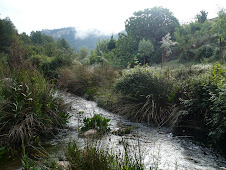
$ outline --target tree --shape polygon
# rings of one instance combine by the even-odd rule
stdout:
[[[98,39],[98,43],[96,45],[95,51],[98,56],[100,56],[104,53],[108,53],[109,50],[108,49],[109,40],[108,39],[104,39],[102,40]]]
[[[32,42],[36,45],[41,45],[43,46],[47,43],[55,43],[54,39],[50,36],[45,35],[40,32],[41,31],[35,31],[37,32],[32,31],[30,35],[30,38]]]
[[[116,43],[116,53],[117,57],[120,62],[121,66],[126,67],[127,67],[128,63],[132,63],[134,58],[137,53],[138,47],[138,42],[132,36],[124,34],[125,33],[119,33],[119,35],[118,39]]]
[[[32,42],[29,36],[24,32],[21,34],[20,35],[20,39],[24,45],[25,44],[28,45],[32,43]]]
[[[199,14],[197,14],[196,17],[199,23],[204,23],[207,19],[208,12],[207,12],[203,10],[199,12],[201,13]]]
[[[78,55],[79,60],[81,60],[86,59],[84,58],[88,56],[88,51],[89,51],[87,47],[84,47],[80,48]]]
[[[171,53],[172,53],[171,48],[171,46],[175,46],[177,43],[178,42],[173,42],[171,39],[170,41],[171,37],[169,32],[168,34],[166,34],[163,38],[162,36],[162,41],[160,41],[161,45],[162,43],[161,48],[163,48],[162,59],[162,65],[165,60],[168,61],[168,58]]]
[[[31,38],[32,43],[37,44],[39,45],[44,44],[44,38],[43,34],[39,31],[34,32],[33,30],[30,35],[30,40]]]
[[[63,38],[59,39],[57,41],[57,46],[61,49],[69,50],[70,48],[70,44]]]
[[[144,38],[146,39],[153,40],[157,43],[162,40],[160,39],[168,33],[168,32],[172,34],[175,30],[175,28],[179,26],[179,24],[178,20],[174,17],[173,13],[168,10],[168,9],[160,7],[155,7],[150,9],[146,9],[143,11],[139,11],[134,13],[134,16],[129,18],[125,23],[125,27],[128,34],[129,35],[133,36],[138,42]]]
[[[113,39],[113,35],[112,34],[110,41],[108,43],[108,50],[112,51],[110,50],[115,49],[116,45],[116,42],[114,38]]]
[[[0,52],[9,52],[8,50],[11,45],[12,45],[15,38],[16,38],[17,32],[17,31],[14,25],[10,19],[10,18],[6,17],[8,18],[6,18],[2,20],[0,18]]]
[[[219,61],[221,62],[222,55],[223,51],[223,42],[225,41],[226,37],[226,9],[221,9],[218,14],[218,17],[216,21],[215,22],[214,27],[213,29],[218,36],[219,38],[219,50],[220,48],[219,57]]]
[[[139,52],[143,55],[144,59],[143,65],[144,63],[144,65],[149,62],[148,58],[154,50],[154,48],[152,42],[149,40],[142,39],[139,43],[138,48],[138,52]]]

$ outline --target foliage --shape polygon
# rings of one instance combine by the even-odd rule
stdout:
[[[8,18],[2,19],[0,19],[0,53],[3,52],[9,52],[9,47],[12,45],[17,33],[17,30],[16,30],[14,25],[10,19],[10,18],[6,17]]]
[[[67,42],[63,39],[59,39],[56,44],[52,37],[44,35],[41,32],[37,31],[36,32],[32,32],[30,36],[29,36],[24,33],[22,33],[19,37],[22,44],[22,47],[26,50],[24,55],[28,56],[25,59],[32,61],[32,64],[36,66],[42,71],[44,72],[44,74],[50,78],[54,78],[57,77],[56,73],[56,69],[60,68],[61,67],[67,66],[71,64],[75,57],[74,53]]]
[[[206,58],[208,58],[212,56],[213,55],[213,51],[214,51],[213,47],[209,45],[204,45],[200,47],[199,50],[199,59]]]
[[[98,39],[98,43],[96,44],[95,53],[98,55],[96,56],[100,56],[104,53],[108,53],[108,49],[109,51],[108,47],[109,41],[108,39],[104,39],[102,40]]]
[[[203,10],[199,12],[201,13],[199,14],[197,14],[196,17],[199,23],[204,23],[207,19],[208,12],[207,12]]]
[[[144,59],[143,62],[144,65],[149,62],[148,58],[149,58],[151,54],[154,50],[154,48],[152,42],[149,40],[145,41],[147,40],[143,39],[139,42],[138,48],[138,52],[142,54]]]
[[[177,47],[180,51],[179,52],[182,60],[199,60],[205,58],[205,55],[203,55],[207,49],[203,49],[206,47],[211,47],[211,49],[214,49],[217,45],[217,36],[212,33],[212,29],[214,25],[212,22],[207,22],[207,21],[203,23],[197,22],[193,22],[189,24],[178,27],[174,33],[175,38],[178,43]],[[202,52],[201,57],[200,54],[200,49]]]
[[[88,51],[89,51],[87,47],[82,47],[79,51],[78,55],[78,59],[81,60],[86,59],[84,58],[88,55]]]
[[[205,75],[201,76],[197,78],[192,78],[183,89],[183,97],[181,97],[184,108],[186,114],[182,115],[180,121],[178,122],[182,129],[186,130],[188,134],[194,135],[198,139],[200,139],[206,143],[210,144],[216,148],[221,148],[225,153],[226,149],[223,143],[225,143],[226,128],[225,124],[226,116],[225,118],[226,107],[225,103],[226,95],[225,91],[226,87],[226,73],[224,69],[219,65],[215,65],[211,71]]]
[[[107,153],[95,147],[92,147],[88,145],[84,150],[80,149],[76,144],[77,143],[70,143],[68,144],[67,155],[66,153],[68,162],[69,161],[71,169],[79,169],[83,170],[88,169],[94,169],[92,170],[99,169],[112,169],[112,168],[116,162],[115,163],[114,157]]]
[[[70,45],[63,37],[62,39],[58,39],[57,41],[57,45],[60,49],[69,50],[70,50]]]
[[[140,170],[144,169],[142,164],[140,164],[132,159],[127,153],[124,156],[124,158],[120,158],[120,155],[115,155],[106,151],[99,147],[95,146],[93,146],[89,144],[84,148],[83,149],[79,148],[75,142],[70,142],[68,145],[66,156],[72,170],[76,169],[83,170],[89,169],[94,170],[98,169],[103,170],[112,170],[116,169],[123,170],[127,169],[136,170],[134,169]]]
[[[108,50],[111,50],[115,48],[116,46],[116,41],[113,37],[113,36],[112,34],[110,41],[108,43]]]
[[[169,95],[172,88],[171,84],[164,78],[158,76],[147,67],[145,68],[140,68],[139,66],[135,68],[128,71],[123,72],[123,75],[117,79],[114,85],[114,88],[117,93],[121,94],[116,105],[114,110],[118,113],[124,115],[128,118],[137,121],[145,121],[149,123],[152,122],[158,124],[170,123],[170,110],[168,107],[170,103],[168,100]],[[169,120],[169,122],[166,121]]]
[[[128,35],[132,35],[138,41],[144,38],[147,39],[153,39],[157,42],[161,40],[161,38],[167,34],[169,32],[172,34],[177,26],[179,26],[179,22],[178,21],[168,9],[160,7],[155,7],[150,9],[146,9],[142,11],[135,12],[133,17],[131,17],[127,20],[126,21],[125,25]]]
[[[77,64],[78,65],[74,65],[70,68],[63,69],[59,70],[59,78],[58,83],[60,87],[65,88],[69,91],[75,94],[80,96],[85,95],[88,99],[93,99],[96,94],[98,93],[98,89],[104,88],[109,86],[113,83],[113,79],[116,77],[116,73],[114,69],[109,66],[103,66],[105,65],[97,66],[93,67],[95,68],[90,68],[89,66]]]
[[[154,47],[154,56],[153,61],[155,62],[159,62],[159,59],[158,59],[161,54],[159,50],[157,50],[159,47],[159,42],[168,32],[172,34],[179,25],[178,21],[168,9],[160,7],[155,7],[150,9],[146,9],[142,11],[135,12],[133,16],[126,20],[125,25],[127,36],[128,37],[133,40],[131,42],[136,42],[132,44],[136,47],[131,49],[134,50],[128,54],[133,58],[134,58],[134,52],[137,53],[138,45],[139,43],[142,39],[151,40]],[[129,44],[131,43],[127,43],[125,44]]]
[[[169,60],[167,59],[170,55],[172,53],[171,48],[171,46],[175,46],[177,43],[178,42],[173,42],[171,39],[170,41],[171,37],[169,32],[168,34],[165,35],[167,36],[162,37],[162,41],[160,41],[161,45],[161,48],[163,48],[162,59],[162,63],[166,58],[167,62]]]
[[[218,14],[218,17],[215,22],[213,29],[219,36],[220,38],[221,36],[222,40],[223,42],[226,38],[226,21],[225,23],[226,19],[226,9],[221,9]]]
[[[39,159],[39,161],[35,161],[28,156],[25,151],[25,147],[22,143],[22,160],[21,158],[22,164],[22,169],[25,170],[42,170],[53,169],[57,169],[62,170],[63,168],[59,165],[58,165],[56,161],[48,155],[48,152],[46,156],[46,153],[42,153],[42,156],[45,157],[44,161],[42,157],[42,159]],[[37,150],[40,152],[42,151]]]
[[[128,62],[130,65],[133,61],[134,56],[137,54],[138,46],[138,42],[132,36],[124,34],[125,33],[119,33],[119,37],[117,42],[116,43],[116,52],[117,58],[119,61],[120,66],[125,68],[126,66],[127,68]]]
[[[86,118],[86,117],[83,119],[84,127],[83,126],[81,130],[84,131],[86,131],[90,129],[95,129],[99,132],[105,133],[106,132],[110,130],[109,126],[108,122],[109,124],[110,119],[106,119],[106,118],[99,114],[95,114],[92,118]]]
[[[0,83],[0,123],[1,127],[0,132],[2,133],[0,140],[9,146],[21,145],[21,138],[23,138],[25,143],[31,143],[36,137],[45,135],[49,134],[53,132],[55,128],[61,128],[67,123],[68,115],[64,110],[63,104],[59,97],[54,96],[54,91],[50,84],[46,81],[42,75],[35,70],[29,69],[31,70],[21,69],[23,68],[15,70],[12,74],[12,77],[7,78],[3,79]]]
[[[39,31],[34,32],[33,30],[30,35],[30,38],[32,42],[33,43],[37,45],[41,45],[49,43],[53,43],[55,42],[53,38],[49,36],[47,36],[43,34]]]

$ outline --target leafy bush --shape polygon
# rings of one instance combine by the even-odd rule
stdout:
[[[84,127],[82,127],[82,131],[86,131],[90,129],[95,129],[99,132],[103,132],[103,133],[109,130],[110,130],[108,122],[111,120],[109,119],[107,119],[101,115],[97,114],[96,114],[91,118],[86,118],[86,117],[83,119]]]
[[[19,145],[21,144],[21,139],[24,139],[25,143],[29,143],[33,141],[36,137],[46,135],[52,133],[56,129],[63,127],[67,123],[68,115],[64,110],[64,106],[62,100],[54,94],[55,92],[52,86],[45,80],[44,76],[39,73],[35,70],[18,69],[12,73],[12,77],[3,79],[0,83],[0,124],[1,128],[0,130],[1,136],[0,141],[10,146]]]
[[[226,92],[225,94],[226,88],[226,73],[224,69],[219,65],[215,65],[212,70],[208,73],[197,78],[192,78],[183,89],[183,96],[181,96],[182,106],[183,104],[185,114],[181,115],[180,120],[178,123],[179,126],[186,131],[186,133],[194,136],[198,139],[200,139],[205,142],[212,145],[216,148],[221,148],[225,153],[226,149],[224,145],[226,137],[226,115],[225,117],[226,109]]]
[[[199,58],[197,59],[207,58],[211,57],[213,55],[214,49],[212,46],[208,45],[204,45],[199,48],[199,53],[198,51],[199,55]]]
[[[170,103],[168,100],[169,95],[172,88],[171,84],[164,78],[159,77],[148,68],[143,68],[137,67],[124,72],[123,71],[123,75],[114,83],[114,88],[117,93],[121,95],[117,104],[116,108],[114,108],[115,112],[125,115],[128,118],[137,121],[153,122],[157,124],[162,124],[166,123],[166,121],[170,119],[170,112],[169,107]]]
[[[195,56],[195,51],[190,49],[188,50],[183,50],[183,52],[180,58],[182,60],[186,61],[193,60]]]

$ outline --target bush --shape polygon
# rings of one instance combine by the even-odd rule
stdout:
[[[63,102],[59,97],[55,96],[55,92],[52,86],[45,80],[44,76],[39,73],[35,70],[18,69],[12,73],[12,77],[3,79],[0,83],[0,124],[1,128],[0,130],[1,136],[0,141],[9,146],[21,145],[21,140],[23,139],[25,143],[31,143],[36,137],[45,135],[50,134],[56,129],[63,127],[67,123],[68,115],[64,110]]]
[[[195,55],[195,51],[190,49],[189,50],[185,50],[183,51],[181,56],[180,59],[186,61],[190,61],[194,59]]]
[[[208,73],[197,78],[192,78],[183,89],[183,95],[180,96],[182,100],[181,100],[185,114],[181,114],[180,121],[178,121],[178,125],[181,129],[185,130],[186,134],[192,135],[208,144],[209,144],[216,148],[221,148],[225,153],[226,149],[224,145],[226,137],[226,115],[225,117],[226,109],[226,92],[225,94],[226,88],[226,73],[220,65],[215,65],[212,70]]]
[[[169,107],[170,103],[168,100],[169,95],[172,88],[171,84],[165,79],[157,76],[151,71],[147,68],[143,68],[137,67],[136,68],[125,71],[121,77],[115,82],[114,87],[115,91],[121,96],[118,101],[117,105],[114,109],[116,113],[124,114],[128,118],[137,121],[152,122],[158,124],[170,123],[170,111]]]
[[[198,51],[199,56],[198,59],[207,58],[211,57],[213,55],[214,49],[212,46],[208,45],[204,45],[199,48],[199,53]]]

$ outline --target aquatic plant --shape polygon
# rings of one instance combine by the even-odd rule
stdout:
[[[99,114],[95,114],[92,118],[86,118],[86,117],[83,119],[84,127],[81,128],[82,131],[86,131],[90,129],[94,129],[98,131],[99,132],[105,133],[106,132],[110,130],[109,126],[108,122],[109,124],[110,119],[108,119]]]

